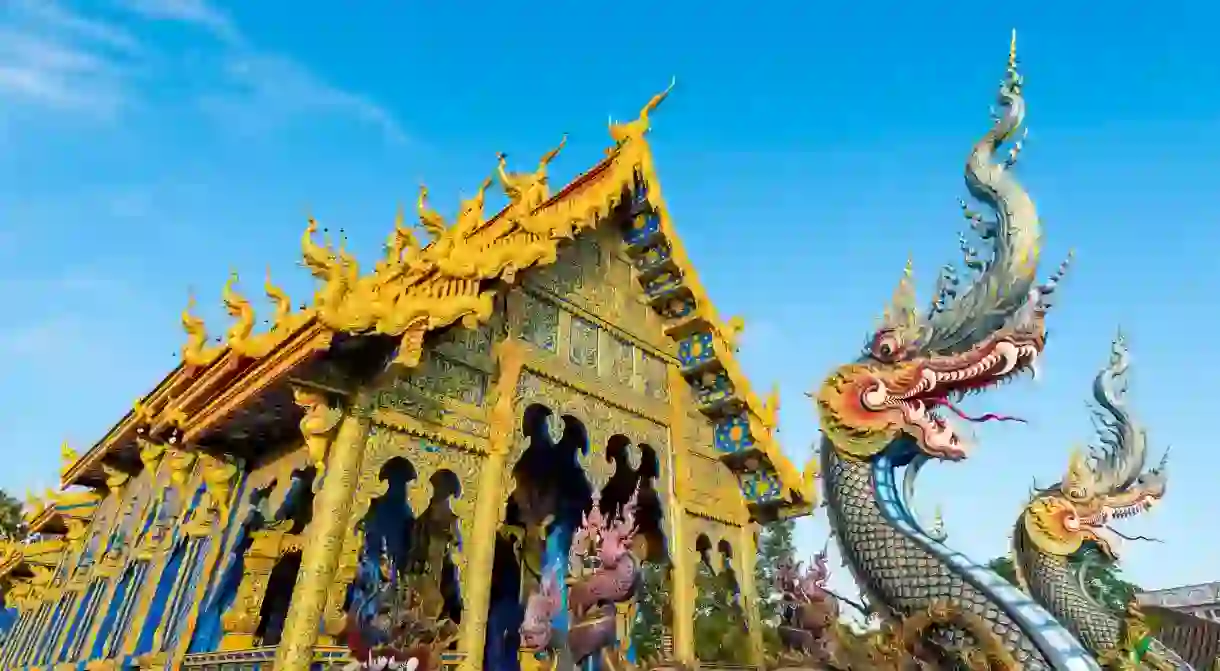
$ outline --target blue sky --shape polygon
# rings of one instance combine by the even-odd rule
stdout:
[[[332,228],[344,228],[366,257],[381,244],[399,202],[409,204],[425,179],[439,204],[475,187],[501,151],[530,164],[568,131],[572,139],[551,172],[556,184],[594,163],[607,143],[606,118],[625,118],[676,75],[679,87],[654,117],[653,146],[672,215],[721,312],[747,318],[743,357],[758,386],[782,385],[782,439],[793,458],[803,464],[817,427],[804,393],[857,350],[911,254],[926,291],[939,264],[955,260],[962,160],[985,126],[1013,26],[1019,28],[1032,130],[1020,170],[1045,218],[1047,267],[1075,248],[1078,260],[1051,320],[1044,381],[1010,386],[970,406],[1029,417],[1029,426],[983,426],[979,451],[966,463],[929,468],[920,500],[943,505],[952,543],[981,560],[1000,553],[1033,477],[1046,481],[1062,473],[1071,444],[1092,438],[1084,401],[1117,325],[1128,333],[1135,359],[1133,399],[1157,447],[1173,445],[1171,490],[1164,506],[1126,529],[1161,537],[1165,544],[1129,546],[1125,566],[1135,580],[1150,588],[1212,580],[1219,542],[1205,533],[1217,469],[1208,419],[1214,412],[1217,267],[1214,199],[1204,199],[1220,170],[1220,76],[1211,49],[1216,11],[1112,1],[1101,14],[1066,3],[978,4],[940,16],[904,3],[765,3],[747,6],[674,0],[635,10],[621,3],[503,3],[471,10],[449,3],[263,1],[206,5],[203,0],[120,0],[55,4],[49,0],[10,0],[0,5],[0,343],[0,487],[17,491],[54,482],[61,439],[90,444],[174,364],[187,288],[194,287],[219,332],[218,290],[232,267],[255,295],[266,265],[296,297],[309,290],[296,245],[308,211]],[[808,551],[823,546],[824,520],[801,524],[801,542]]]

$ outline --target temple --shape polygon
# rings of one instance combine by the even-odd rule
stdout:
[[[274,312],[263,330],[235,275],[223,288],[224,307],[234,319],[219,339],[187,308],[181,362],[97,443],[81,455],[64,445],[60,489],[28,500],[29,540],[3,542],[0,569],[11,582],[6,605],[19,614],[0,649],[0,669],[338,669],[348,661],[347,628],[380,573],[421,576],[437,613],[454,626],[441,651],[445,666],[514,671],[531,662],[518,633],[529,597],[545,578],[568,572],[568,550],[590,510],[630,509],[635,560],[665,564],[671,597],[666,621],[669,660],[694,665],[694,580],[701,561],[734,579],[755,665],[763,656],[753,581],[759,523],[809,513],[816,504],[813,467],[800,472],[782,455],[776,440],[777,392],[763,399],[753,392],[734,355],[743,322],[718,316],[673,230],[645,136],[664,93],[653,98],[635,120],[610,126],[612,145],[600,162],[552,195],[547,172],[564,143],[546,153],[531,171],[513,172],[505,155],[450,219],[438,213],[422,188],[416,209],[427,245],[399,217],[378,260],[362,264],[310,221],[301,242],[303,262],[318,282],[314,295],[300,308],[267,278],[264,288]],[[484,217],[484,194],[495,184],[510,203],[493,217]],[[620,645],[634,610],[627,603],[617,609]]]

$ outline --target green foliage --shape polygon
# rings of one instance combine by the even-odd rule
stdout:
[[[1092,596],[1113,610],[1121,610],[1141,589],[1136,585],[1125,580],[1116,562],[1098,561],[1089,565],[1086,574],[1086,584]],[[992,559],[987,566],[1015,585],[1019,586],[1014,565],[1011,557],[1003,556]]]
[[[997,557],[988,562],[987,567],[1014,585],[1020,587],[1012,557],[1005,555]]]
[[[28,535],[22,513],[23,503],[0,489],[0,533],[5,538],[18,541],[22,540]],[[4,603],[3,598],[7,593],[10,586],[10,581],[6,578],[0,581],[0,604]]]
[[[717,575],[704,563],[699,563],[695,581],[696,592],[695,611],[695,651],[698,659],[705,662],[742,663],[746,661],[749,644],[744,616],[736,599],[736,585],[730,573],[726,572]]]
[[[23,503],[6,492],[0,489],[0,534],[9,539],[21,540],[25,537],[26,533],[22,511]]]
[[[780,651],[781,645],[776,628],[779,623],[780,594],[774,585],[777,567],[781,560],[795,558],[795,546],[793,536],[795,524],[793,520],[784,520],[772,523],[763,528],[759,541],[759,551],[755,567],[755,582],[757,591],[764,646],[768,654],[776,654]]]
[[[641,587],[637,602],[637,614],[632,627],[631,637],[638,660],[660,656],[662,649],[662,639],[667,618],[668,598],[672,591],[669,587],[669,564],[646,562],[642,565]]]

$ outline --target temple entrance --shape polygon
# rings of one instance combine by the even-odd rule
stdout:
[[[568,570],[568,554],[574,532],[592,501],[591,489],[577,459],[577,453],[590,449],[583,423],[570,416],[557,416],[543,406],[533,405],[524,410],[523,425],[529,444],[512,470],[517,485],[508,500],[504,525],[498,535],[491,582],[492,588],[485,654],[485,667],[492,671],[518,671],[520,643],[519,633],[526,597],[537,588],[543,576],[553,574],[561,585]]]
[[[408,555],[407,574],[418,579],[416,585],[417,595],[427,612],[438,610],[444,618],[456,624],[461,622],[462,600],[459,577],[453,554],[457,550],[459,539],[457,514],[452,510],[451,498],[461,495],[460,479],[451,471],[443,469],[431,475],[432,496],[427,506],[415,522],[411,534],[411,549]]]
[[[626,436],[616,435],[609,438],[606,455],[615,463],[615,472],[602,494],[602,508],[603,512],[618,511],[635,494],[637,498],[636,522],[638,530],[632,546],[633,553],[641,562],[641,589],[638,601],[618,604],[619,629],[618,634],[620,648],[627,660],[634,663],[646,659],[657,659],[672,651],[664,650],[663,641],[672,622],[669,594],[671,556],[663,529],[664,512],[657,480],[660,474],[660,462],[655,450],[647,444],[635,446]]]
[[[733,548],[725,539],[714,544],[704,533],[696,538],[696,548],[699,558],[696,568],[695,641],[696,655],[700,661],[734,664],[741,664],[747,661],[749,645],[745,614],[741,605],[738,578],[733,567]]]
[[[282,556],[271,571],[268,581],[266,594],[260,613],[260,620],[255,632],[255,639],[263,646],[274,646],[279,644],[283,631],[284,622],[289,608],[294,587],[301,563],[301,552],[291,551]]]

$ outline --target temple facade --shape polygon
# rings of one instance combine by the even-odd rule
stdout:
[[[758,523],[809,513],[816,503],[813,466],[798,472],[776,443],[777,393],[758,397],[736,363],[741,321],[718,316],[674,232],[645,137],[662,93],[631,122],[613,125],[608,156],[553,195],[546,177],[563,144],[544,155],[532,172],[513,172],[502,155],[494,174],[448,218],[436,212],[421,189],[416,214],[430,241],[418,244],[415,228],[396,222],[381,258],[364,267],[343,248],[322,240],[312,219],[301,241],[303,263],[318,281],[315,293],[300,310],[268,277],[264,287],[275,313],[263,331],[235,276],[223,287],[223,302],[233,321],[217,339],[188,308],[181,317],[187,336],[179,364],[83,455],[64,446],[60,488],[28,501],[29,541],[3,543],[0,570],[12,581],[7,604],[20,615],[0,648],[3,669],[339,669],[348,654],[343,635],[373,572],[388,570],[431,576],[430,593],[457,630],[444,662],[465,669],[521,669],[517,633],[526,596],[545,572],[561,572],[574,529],[595,500],[611,506],[638,495],[639,539],[631,549],[641,560],[666,564],[671,601],[665,620],[672,661],[694,664],[694,580],[700,561],[733,578],[749,632],[751,663],[762,663],[753,578]],[[494,216],[484,217],[484,195],[495,184],[510,203]],[[622,632],[633,613],[624,607]]]

